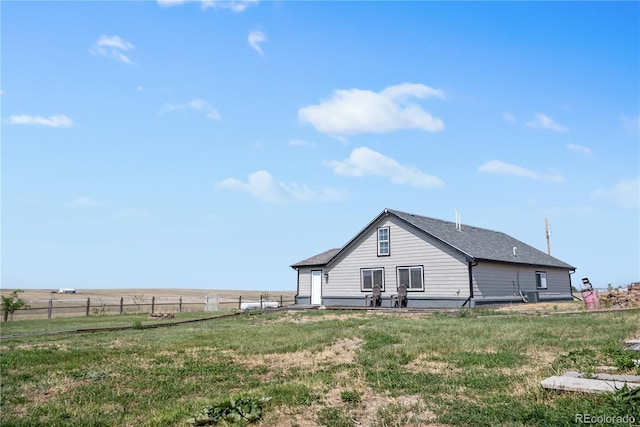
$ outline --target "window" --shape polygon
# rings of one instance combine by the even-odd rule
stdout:
[[[376,268],[372,269],[361,269],[361,291],[372,291],[374,285],[377,284],[381,286],[381,290],[384,291],[384,268]]]
[[[416,266],[414,267],[398,267],[397,272],[398,281],[398,285],[405,285],[408,291],[413,291],[424,290],[423,281],[423,266]]]
[[[542,272],[538,271],[534,274],[536,274],[536,289],[547,289],[547,281],[546,272]]]
[[[386,256],[390,255],[390,242],[389,227],[377,228],[377,252],[378,256]]]

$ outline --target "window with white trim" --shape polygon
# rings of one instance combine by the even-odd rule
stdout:
[[[377,229],[377,256],[386,256],[390,255],[390,232],[389,227],[382,227]]]
[[[397,273],[398,285],[405,285],[408,291],[417,291],[424,290],[423,273],[423,266],[413,266],[411,267],[397,267]]]
[[[372,291],[374,285],[380,285],[382,291],[384,291],[384,268],[372,268],[370,269],[361,269],[361,291]]]
[[[547,277],[546,272],[538,271],[534,274],[536,274],[536,289],[547,289]]]

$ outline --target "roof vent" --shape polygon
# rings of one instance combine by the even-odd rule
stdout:
[[[513,249],[513,256],[516,257],[517,257],[517,247],[514,246]]]

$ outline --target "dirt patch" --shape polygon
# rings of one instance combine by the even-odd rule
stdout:
[[[364,319],[367,317],[367,313],[354,313],[332,314],[325,314],[321,316],[315,315],[305,315],[298,312],[287,311],[284,316],[282,316],[275,320],[269,320],[273,323],[294,323],[298,324],[328,321],[335,320],[339,320],[341,321],[355,318],[360,319]]]
[[[531,303],[523,304],[525,303],[511,304],[497,308],[496,311],[507,312],[527,312],[531,311],[536,312],[571,312],[584,310],[584,303],[577,301],[570,301],[566,302],[553,302]]]
[[[427,408],[421,397],[416,395],[395,397],[378,393],[367,387],[346,387],[337,386],[327,391],[321,401],[304,408],[302,413],[290,408],[280,408],[260,425],[265,426],[277,425],[282,426],[294,426],[307,427],[321,425],[318,418],[320,413],[325,409],[330,408],[338,410],[342,417],[350,420],[352,425],[369,426],[379,424],[384,425],[426,425],[435,419],[435,414]],[[360,402],[344,402],[341,394],[346,391],[358,391],[362,397]],[[390,417],[394,421],[390,424],[386,422]]]
[[[232,352],[225,352],[237,362],[251,368],[262,366],[268,366],[270,370],[281,372],[286,372],[293,368],[299,368],[309,370],[316,370],[322,366],[331,365],[336,365],[352,363],[355,359],[357,350],[362,344],[364,340],[357,338],[340,340],[318,352],[312,352],[305,350],[292,353],[278,354],[252,355],[251,359],[241,356],[239,356]]]

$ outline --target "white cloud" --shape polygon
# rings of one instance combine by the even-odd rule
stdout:
[[[548,174],[543,174],[526,169],[520,166],[506,163],[496,160],[492,160],[485,163],[478,168],[478,171],[481,172],[493,175],[499,175],[514,176],[538,180],[543,180],[559,182],[564,181],[562,174],[557,171],[553,171]]]
[[[248,37],[248,41],[249,45],[261,55],[265,55],[264,54],[260,46],[260,42],[261,44],[267,40],[265,34],[261,31],[257,30],[251,32]]]
[[[45,118],[40,116],[22,115],[15,116],[9,116],[9,123],[12,125],[38,125],[54,127],[66,127],[68,128],[73,126],[73,122],[71,118],[70,118],[65,115],[55,115]]]
[[[181,5],[186,1],[184,0],[157,0],[157,3],[162,7],[171,7],[179,5]]]
[[[380,133],[393,131],[401,129],[421,129],[432,132],[440,131],[445,128],[442,120],[423,110],[419,105],[408,101],[412,98],[422,99],[430,97],[445,98],[443,91],[420,84],[405,83],[388,87],[378,93],[368,90],[355,89],[345,90],[335,90],[331,98],[323,101],[316,105],[312,105],[301,108],[298,112],[299,121],[312,124],[318,131],[332,135],[341,135],[365,133]]]
[[[597,189],[592,194],[592,199],[606,200],[614,202],[623,208],[633,209],[640,207],[640,177],[629,179],[621,179],[615,184],[613,188],[606,190]]]
[[[314,144],[316,143],[307,141],[301,140],[293,140],[289,141],[289,146],[307,147],[311,147],[316,145]]]
[[[395,184],[402,185],[409,185],[418,188],[436,188],[444,186],[444,182],[438,178],[423,172],[412,166],[405,166],[399,163],[394,159],[383,155],[366,147],[361,147],[353,150],[349,157],[341,161],[335,160],[329,161],[325,161],[324,165],[333,169],[335,174],[346,176],[377,176],[387,178]]]
[[[69,206],[80,207],[89,207],[87,208],[102,206],[106,205],[106,203],[87,197],[79,197],[68,203]]]
[[[503,119],[510,122],[515,122],[515,118],[511,113],[505,112],[502,114]]]
[[[621,118],[622,123],[624,128],[631,132],[636,133],[640,133],[640,116],[639,116],[635,118],[631,118],[624,115]]]
[[[193,3],[200,3],[202,9],[214,8],[215,9],[228,9],[236,13],[244,12],[249,6],[258,4],[258,0],[235,0],[231,1],[213,0],[195,0],[191,1],[187,0],[157,0],[157,3],[162,7],[171,7],[181,5],[188,2]]]
[[[560,125],[546,115],[542,113],[536,113],[534,120],[526,122],[526,126],[535,129],[545,129],[552,130],[560,132],[565,132],[569,129]]]
[[[221,116],[217,110],[207,102],[201,99],[194,99],[184,104],[172,104],[168,103],[163,106],[161,113],[177,111],[186,110],[191,110],[202,113],[208,118],[216,120],[221,120]]]
[[[319,201],[324,202],[341,201],[346,199],[346,195],[343,189],[338,189],[324,188],[320,190],[314,190],[305,185],[294,184],[285,184],[276,180],[269,172],[262,170],[253,173],[249,175],[247,184],[234,178],[228,178],[223,180],[216,184],[216,188],[246,192],[260,201],[272,203],[303,202],[310,202]]]
[[[111,36],[101,35],[90,50],[91,54],[105,57],[128,64],[133,64],[133,61],[123,53],[135,49],[133,44],[122,39],[118,36]]]
[[[592,154],[592,150],[588,147],[574,144],[568,144],[567,147],[570,151],[576,151],[581,153],[587,156],[589,156]]]
[[[202,9],[213,8],[228,9],[234,12],[238,13],[243,12],[250,6],[258,4],[259,0],[236,0],[232,1],[210,0],[200,0],[202,4]]]

